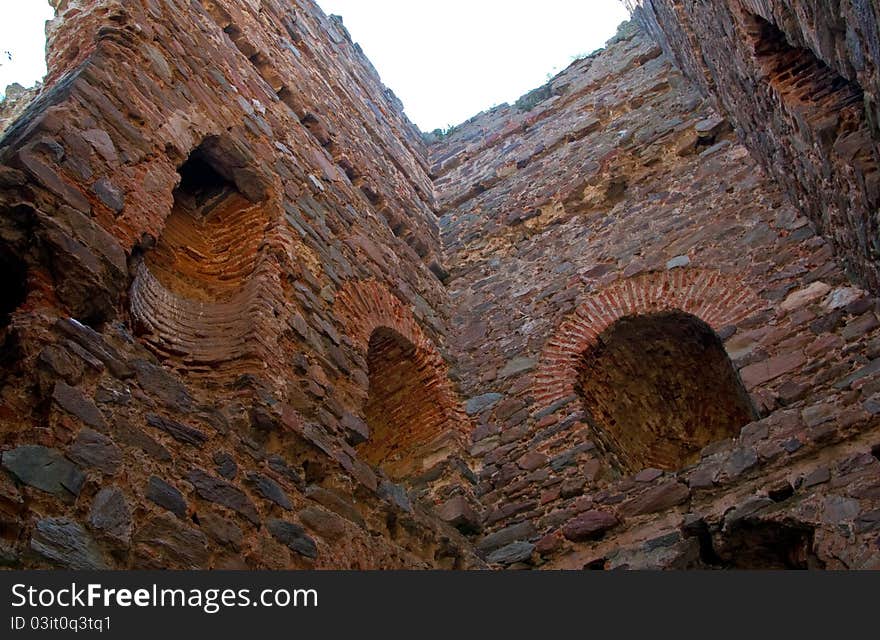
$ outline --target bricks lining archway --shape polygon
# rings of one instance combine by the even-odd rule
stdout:
[[[757,415],[717,332],[737,325],[762,307],[761,301],[736,277],[708,270],[683,269],[645,274],[617,282],[589,296],[560,325],[545,347],[531,385],[535,413],[572,410],[572,403],[579,402],[593,440],[603,452],[608,463],[622,473],[632,473],[648,467],[676,470],[688,465],[708,443],[734,435]]]
[[[358,447],[358,452],[367,462],[382,469],[395,481],[411,479],[452,455],[460,453],[464,447],[464,439],[470,430],[469,423],[448,376],[446,363],[419,326],[412,314],[388,289],[374,280],[347,284],[336,301],[337,315],[344,320],[347,333],[364,356],[369,370],[369,386],[363,412],[370,430],[370,438]]]
[[[217,365],[247,358],[257,361],[255,332],[259,326],[260,288],[266,266],[265,249],[270,220],[268,202],[254,195],[260,190],[249,189],[247,195],[239,188],[224,165],[223,141],[209,137],[179,169],[181,181],[174,193],[174,204],[155,247],[147,252],[138,267],[131,291],[131,312],[138,335],[161,357],[175,360],[192,372],[212,372]]]
[[[761,303],[750,289],[736,278],[719,272],[697,269],[681,269],[650,273],[617,282],[593,294],[578,306],[574,312],[561,323],[544,348],[537,371],[534,375],[531,391],[536,403],[535,411],[539,411],[576,394],[579,361],[590,348],[596,345],[600,334],[620,318],[669,311],[681,311],[697,317],[717,332],[726,327],[736,325],[761,307]]]

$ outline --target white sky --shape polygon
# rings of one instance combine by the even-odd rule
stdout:
[[[567,67],[575,57],[589,53],[605,44],[628,14],[620,0],[410,0],[316,0],[326,13],[341,15],[353,39],[360,44],[386,83],[403,102],[410,119],[426,131],[458,124],[483,110],[504,102],[511,103],[525,93],[544,84],[548,78]]]
[[[54,12],[46,0],[0,0],[0,92],[5,92],[6,87],[15,81],[26,87],[32,86],[46,75],[45,56],[45,21],[53,17]],[[11,51],[13,58],[10,62],[6,56],[5,51]]]
[[[600,48],[628,15],[620,0],[391,0],[317,0],[326,13],[342,15],[354,41],[359,42],[385,82],[404,102],[408,116],[425,131],[457,124],[494,105],[514,101],[523,94],[544,84],[549,76],[561,71],[576,57]],[[29,87],[45,75],[45,21],[53,16],[47,0],[0,0],[0,53],[10,49],[14,60],[0,59],[0,92],[13,81]]]

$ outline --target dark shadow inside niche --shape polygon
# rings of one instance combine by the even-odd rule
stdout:
[[[9,247],[0,245],[0,273],[2,277],[0,281],[0,331],[4,330],[11,322],[12,314],[21,306],[27,295],[27,266],[12,251]]]
[[[367,358],[369,377],[369,390],[364,412],[369,431],[368,440],[357,447],[358,454],[365,462],[383,470],[394,481],[411,479],[421,473],[426,456],[433,450],[432,445],[448,431],[445,401],[441,394],[439,374],[432,363],[426,361],[410,341],[395,331],[387,328],[378,328],[371,334]]]
[[[791,44],[784,33],[775,25],[759,15],[748,13],[745,18],[747,33],[752,42],[756,59],[766,76],[767,81],[780,95],[784,102],[808,107],[812,112],[806,119],[820,141],[828,145],[833,144],[838,138],[863,129],[867,133],[867,115],[864,92],[859,84],[844,77],[830,67],[807,48]]]
[[[0,273],[3,277],[0,281],[0,389],[5,385],[9,377],[13,375],[22,356],[20,345],[17,334],[11,327],[13,315],[25,301],[28,293],[27,281],[28,271],[26,264],[16,255],[10,247],[0,244]]]
[[[714,562],[724,568],[738,570],[806,570],[825,569],[824,563],[816,556],[813,546],[815,533],[814,527],[798,522],[778,522],[747,519],[734,525],[722,534]]]
[[[710,443],[737,435],[742,427],[758,417],[748,395],[717,334],[697,317],[682,311],[623,317],[601,334],[596,344],[584,353],[579,365],[577,389],[583,401],[586,417],[596,440],[612,467],[622,474],[631,474],[646,468],[674,471],[698,461],[701,449]]]
[[[190,207],[201,207],[207,202],[221,198],[235,190],[236,186],[219,174],[205,157],[204,153],[196,150],[178,170],[181,180],[179,185],[174,194],[175,200],[187,199],[191,200]]]
[[[264,207],[245,196],[233,181],[231,173],[223,164],[222,151],[217,139],[209,138],[179,167],[180,183],[174,192],[174,205],[155,248],[146,254],[145,263],[150,272],[168,289],[185,298],[207,302],[223,301],[240,292],[255,268],[266,226]]]

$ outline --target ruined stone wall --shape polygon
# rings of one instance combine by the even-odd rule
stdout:
[[[31,88],[25,88],[16,82],[6,88],[5,94],[3,99],[0,103],[0,134],[18,118],[38,93],[41,88],[39,84]]]
[[[479,115],[427,147],[338,19],[325,16],[310,0],[55,0],[46,84],[0,139],[0,354],[0,565],[16,567],[125,568],[880,568],[880,328],[866,213],[872,191],[865,137],[877,120],[854,107],[877,104],[866,11],[843,12],[853,32],[844,48],[827,16],[793,36],[809,4],[760,3],[703,51],[694,45],[698,11],[728,11],[735,3],[652,2],[641,10],[647,32],[625,25],[605,50],[580,61],[519,101]],[[757,37],[764,66],[740,64],[748,50],[740,36]],[[839,73],[807,100],[797,70],[820,80]],[[814,107],[828,98],[839,117],[818,128]],[[815,46],[814,59],[791,54],[800,42]],[[756,84],[760,73],[778,79],[771,92]]]
[[[49,33],[49,75],[41,92],[0,140],[0,254],[5,280],[2,292],[0,411],[0,564],[17,567],[125,568],[462,567],[482,564],[461,536],[428,511],[470,472],[459,453],[468,422],[446,373],[446,293],[441,285],[438,231],[422,139],[341,23],[309,1],[58,0]],[[405,424],[407,436],[385,444],[398,457],[418,449],[407,469],[384,468],[362,448],[371,438],[370,394],[427,409]],[[400,349],[373,348],[374,334],[393,337]],[[420,376],[401,376],[407,358],[416,363]]]
[[[441,211],[442,238],[448,255],[455,367],[468,410],[476,422],[471,453],[481,461],[478,492],[482,531],[475,543],[494,566],[562,568],[673,567],[878,567],[878,472],[878,307],[876,298],[850,282],[833,247],[737,140],[727,122],[648,37],[629,26],[602,52],[580,61],[512,107],[505,105],[473,118],[430,149]]]
[[[687,0],[628,0],[637,20],[645,26],[690,78],[729,116],[744,144],[785,189],[791,202],[806,212],[822,235],[833,242],[851,275],[876,292],[880,286],[877,263],[880,252],[877,213],[880,208],[880,106],[880,75],[876,62],[880,53],[880,15],[877,3],[863,0],[820,2],[813,0],[730,0],[710,3]]]

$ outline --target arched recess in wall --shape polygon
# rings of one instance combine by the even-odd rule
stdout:
[[[370,430],[369,438],[357,447],[358,454],[364,461],[383,470],[393,481],[412,480],[449,457],[461,453],[470,425],[447,374],[447,366],[430,339],[424,333],[409,310],[387,288],[375,281],[348,283],[337,298],[336,315],[343,319],[349,336],[362,354],[367,366],[369,381],[363,408],[363,417]]]
[[[847,79],[824,62],[809,48],[793,45],[776,25],[759,15],[743,11],[743,18],[746,35],[752,47],[762,78],[794,118],[797,132],[812,136],[818,144],[829,147],[840,146],[836,151],[846,151],[850,162],[858,164],[865,173],[876,170],[877,158],[876,143],[877,125],[872,126],[867,117],[871,112],[866,103],[864,91],[858,82]]]
[[[622,317],[600,334],[595,345],[585,351],[578,365],[578,382],[576,388],[595,436],[617,468],[626,473],[635,473],[645,467],[674,471],[696,461],[702,448],[713,442],[737,435],[741,427],[754,420],[756,416],[748,396],[717,334],[696,316],[678,311]]]
[[[131,313],[136,332],[157,355],[194,373],[210,373],[222,362],[227,372],[239,372],[228,364],[237,361],[246,369],[261,362],[259,334],[266,329],[260,310],[270,268],[266,240],[272,224],[271,207],[266,189],[247,167],[241,148],[229,140],[217,137],[208,137],[179,168],[180,182],[174,193],[174,203],[163,230],[154,247],[146,252],[138,266],[131,290]]]
[[[760,15],[744,11],[743,17],[746,34],[752,46],[756,60],[764,75],[764,79],[784,103],[800,110],[808,109],[828,119],[834,117],[833,121],[819,123],[810,121],[814,124],[832,125],[837,128],[836,135],[846,135],[865,126],[866,110],[864,91],[858,83],[842,76],[824,62],[810,49],[792,44],[777,26]]]
[[[651,467],[675,471],[693,461],[701,449],[713,441],[737,435],[740,428],[757,417],[748,396],[716,332],[739,323],[761,306],[749,289],[734,279],[715,272],[699,270],[679,270],[648,274],[617,283],[588,297],[560,326],[548,342],[532,384],[538,411],[570,398],[579,400],[597,443],[612,465],[625,474]]]

